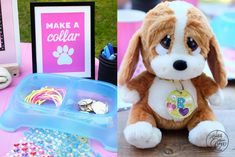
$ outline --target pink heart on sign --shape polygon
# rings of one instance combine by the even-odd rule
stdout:
[[[167,109],[168,107],[169,111],[173,111],[176,107],[176,105],[175,104],[167,103]]]

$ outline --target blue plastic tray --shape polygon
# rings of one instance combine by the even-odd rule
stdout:
[[[116,86],[106,83],[98,81],[70,77],[50,74],[31,74],[22,80],[22,82],[16,87],[7,110],[2,115],[0,118],[0,128],[1,128],[7,131],[15,131],[21,127],[43,128],[57,130],[69,133],[74,133],[100,141],[103,145],[105,149],[112,151],[117,151],[117,141],[116,137],[117,125],[117,91]],[[66,89],[66,94],[60,107],[56,107],[53,102],[49,102],[42,105],[35,105],[29,104],[24,101],[25,97],[34,90],[37,90],[45,86],[62,89]],[[97,114],[80,112],[78,108],[77,102],[85,98],[89,98],[107,103],[109,107],[109,111],[107,114],[99,115]]]

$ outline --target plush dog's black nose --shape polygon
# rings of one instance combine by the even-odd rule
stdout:
[[[187,64],[186,61],[182,60],[178,60],[174,62],[173,65],[173,66],[176,70],[181,71],[185,70],[187,68]]]

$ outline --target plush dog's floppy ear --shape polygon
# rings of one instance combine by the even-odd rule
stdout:
[[[129,45],[126,52],[120,68],[118,79],[118,81],[119,85],[123,85],[129,81],[132,77],[133,73],[135,72],[136,66],[138,62],[139,58],[140,44],[141,46],[140,34],[138,30],[133,36],[129,43]]]
[[[214,36],[213,36],[210,41],[210,48],[208,56],[208,64],[209,66],[215,81],[221,87],[219,88],[224,88],[227,84],[227,79],[224,65],[222,57],[220,50],[220,49],[216,40]]]

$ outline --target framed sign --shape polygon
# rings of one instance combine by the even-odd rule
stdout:
[[[87,78],[94,78],[95,63],[94,61],[95,57],[94,28],[94,2],[47,2],[41,3],[35,2],[31,2],[31,14],[32,36],[33,65],[33,73],[54,73],[72,76]]]
[[[0,0],[0,66],[7,68],[12,75],[14,76],[18,76],[19,74],[20,54],[20,41],[19,30],[18,13],[17,0]]]
[[[4,51],[5,49],[5,44],[4,33],[3,30],[4,32],[3,28],[3,24],[2,13],[2,9],[1,0],[0,3],[0,51]]]

